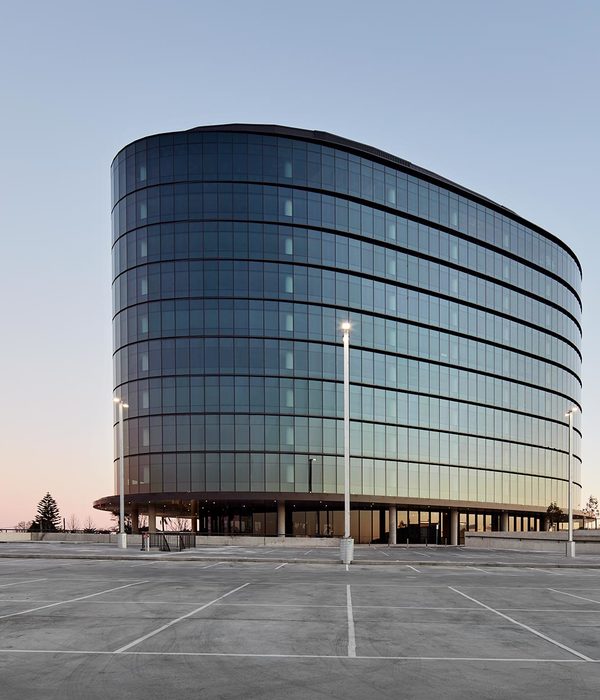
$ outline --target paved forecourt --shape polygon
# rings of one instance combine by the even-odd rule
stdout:
[[[600,677],[600,571],[592,568],[575,569],[403,564],[384,566],[297,563],[158,560],[0,559],[0,672],[3,700],[42,696],[48,698],[160,698],[177,693],[179,697],[266,698],[462,697],[599,697]]]

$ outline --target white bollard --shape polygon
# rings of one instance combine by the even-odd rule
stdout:
[[[353,538],[340,538],[340,556],[341,562],[345,564],[349,564],[353,562],[354,546],[354,542]]]

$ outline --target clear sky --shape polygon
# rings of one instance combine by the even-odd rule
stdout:
[[[2,398],[0,405],[0,527],[33,517],[38,500],[50,490],[64,515],[107,525],[109,517],[91,509],[93,499],[113,493],[112,480],[109,165],[118,149],[140,136],[212,123],[265,122],[328,131],[381,148],[474,189],[555,233],[573,248],[584,265],[584,495],[600,495],[600,373],[598,369],[600,280],[598,230],[600,89],[600,3],[590,0],[418,1],[247,0],[210,2],[182,0],[0,1],[0,274]]]

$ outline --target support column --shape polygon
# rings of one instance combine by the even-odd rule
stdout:
[[[132,505],[130,513],[132,529],[132,534],[139,534],[139,510],[137,505]]]
[[[148,506],[148,529],[149,533],[156,533],[156,505],[151,502]]]
[[[383,507],[378,509],[379,515],[379,538],[380,542],[384,541],[385,534],[387,530],[386,527],[386,517],[388,514],[386,508]],[[372,535],[375,536],[375,530]]]
[[[197,534],[198,528],[198,504],[197,500],[192,500],[190,506],[191,514],[190,512],[191,518],[191,531],[193,534]]]
[[[450,545],[458,545],[459,539],[459,514],[457,509],[452,508],[450,511]]]
[[[502,532],[508,532],[509,528],[509,516],[508,512],[502,512],[501,515],[501,526],[500,528]]]
[[[277,535],[280,537],[285,537],[286,533],[285,522],[286,524],[285,509],[285,501],[278,501],[277,506]]]
[[[391,545],[395,545],[397,541],[397,509],[396,505],[390,505],[389,510],[389,532],[388,543]]]

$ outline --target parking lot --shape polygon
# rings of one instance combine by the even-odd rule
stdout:
[[[387,566],[357,563],[347,568],[332,561],[301,563],[247,553],[248,562],[238,550],[232,562],[222,551],[196,550],[194,560],[178,554],[147,558],[141,553],[125,560],[57,558],[61,545],[26,547],[0,545],[0,554],[46,552],[45,558],[0,558],[0,696],[4,700],[31,698],[162,698],[175,695],[180,698],[459,698],[565,697],[598,698],[600,688],[600,570],[579,562],[580,568],[541,568],[533,553],[530,567],[522,554],[503,553],[503,565],[490,566],[482,556],[459,550],[432,550],[424,553],[440,559],[425,564],[427,558],[403,549],[410,561],[388,562]],[[100,548],[62,545],[63,554],[94,557]],[[296,547],[295,559],[304,556]]]

